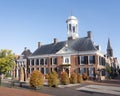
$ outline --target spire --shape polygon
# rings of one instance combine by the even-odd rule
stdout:
[[[112,49],[109,37],[108,39],[108,42],[107,49]]]
[[[107,56],[112,57],[113,57],[113,50],[111,46],[110,39],[108,37],[108,41],[107,50]]]

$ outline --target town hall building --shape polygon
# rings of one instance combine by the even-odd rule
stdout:
[[[87,36],[85,37],[79,37],[78,32],[78,20],[75,16],[71,16],[66,20],[67,26],[68,39],[64,41],[58,41],[58,39],[56,38],[54,38],[53,43],[44,45],[41,44],[41,42],[38,42],[38,48],[33,52],[31,56],[28,57],[30,64],[29,62],[28,68],[30,74],[31,74],[33,70],[40,70],[44,75],[49,73],[53,71],[56,71],[60,76],[61,72],[66,71],[70,78],[71,73],[74,72],[82,74],[86,72],[89,77],[96,77],[94,76],[98,73],[101,74],[101,78],[104,78],[105,76],[105,65],[106,59],[105,55],[101,52],[100,48],[97,44],[96,46],[94,42],[92,39],[92,32],[90,31],[87,32]],[[102,71],[99,71],[100,70]]]
[[[106,54],[102,53],[99,45],[95,45],[95,44],[92,38],[92,32],[90,31],[88,31],[86,37],[79,37],[78,30],[78,20],[75,16],[71,16],[66,20],[67,26],[67,30],[68,36],[67,40],[63,41],[58,41],[58,39],[56,38],[54,38],[53,43],[42,45],[41,42],[38,42],[38,47],[33,53],[28,49],[25,47],[24,51],[22,53],[16,61],[15,74],[14,78],[16,78],[20,80],[21,81],[26,81],[28,77],[29,78],[31,73],[35,70],[39,70],[40,71],[45,75],[51,73],[52,71],[56,71],[58,73],[59,77],[63,71],[66,71],[70,77],[72,72],[79,73],[79,74],[88,73],[86,74],[90,77],[88,78],[96,78],[96,76],[99,76],[101,80],[107,79],[106,78],[108,74],[106,70],[107,63],[109,65],[112,70],[113,75],[115,72],[116,74],[118,67],[119,69],[117,58],[114,58],[113,54],[113,50],[110,43],[110,39],[108,39]]]

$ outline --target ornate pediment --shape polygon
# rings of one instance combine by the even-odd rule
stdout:
[[[66,47],[64,47],[55,54],[64,54],[65,52],[65,54],[69,53],[73,53],[76,52],[72,49],[69,49],[71,48],[64,46]]]

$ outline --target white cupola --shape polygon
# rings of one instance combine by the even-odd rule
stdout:
[[[75,39],[79,37],[78,34],[78,21],[76,17],[74,16],[70,16],[66,21],[67,25],[68,39]]]

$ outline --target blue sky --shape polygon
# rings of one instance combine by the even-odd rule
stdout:
[[[120,43],[119,45],[120,37],[120,0],[0,0],[0,49],[11,49],[16,54],[21,54],[25,47],[29,48],[32,52],[37,48],[37,44],[39,41],[43,44],[53,43],[53,38],[58,38],[59,41],[63,41],[67,39],[67,33],[66,20],[71,14],[71,13],[78,18],[79,22],[79,36],[82,37],[87,36],[87,31],[92,31],[92,37],[96,45],[100,45],[103,52],[106,53],[107,44],[108,40],[108,36],[110,38],[112,47],[114,51],[114,56],[119,58],[120,56]]]

